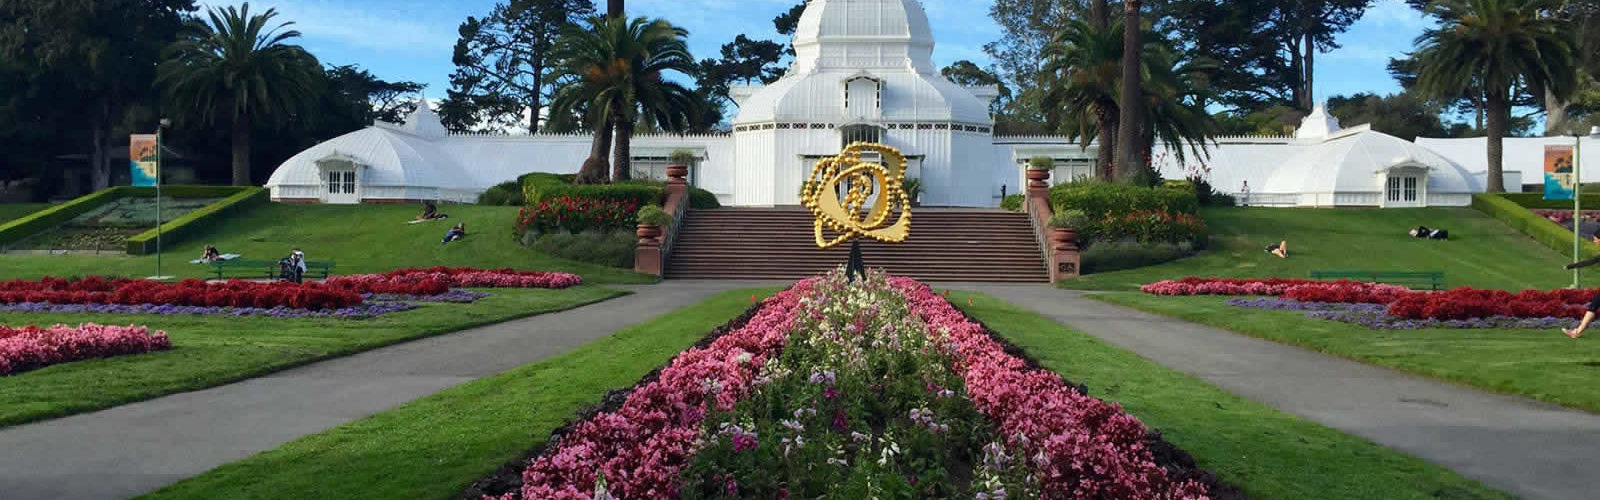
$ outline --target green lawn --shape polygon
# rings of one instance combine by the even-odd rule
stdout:
[[[0,379],[0,426],[101,409],[173,393],[211,387],[326,358],[345,355],[390,344],[506,320],[576,307],[618,296],[623,293],[591,284],[564,290],[524,289],[491,289],[492,296],[471,304],[428,304],[417,310],[394,313],[367,320],[247,318],[177,315],[38,314],[0,313],[0,324],[14,325],[94,322],[106,324],[137,324],[168,332],[175,348],[169,351],[65,363]]]
[[[394,409],[298,440],[183,481],[142,498],[223,500],[240,499],[320,498],[348,500],[371,499],[447,499],[543,441],[581,408],[596,403],[609,390],[627,387],[750,306],[750,294],[771,295],[776,289],[731,291],[537,363],[458,386]]]
[[[1496,392],[1519,395],[1594,412],[1600,412],[1600,338],[1569,339],[1556,331],[1435,329],[1403,331],[1369,329],[1345,323],[1307,318],[1301,312],[1253,310],[1226,305],[1226,297],[1164,297],[1132,292],[1092,296],[1100,300],[1311,349],[1351,359],[1435,377]]]
[[[1121,403],[1127,411],[1163,433],[1166,439],[1191,453],[1200,465],[1241,488],[1252,498],[1269,499],[1367,500],[1372,499],[1508,499],[1512,497],[1438,466],[1232,394],[1045,318],[985,295],[957,293],[951,302],[966,305],[965,296],[974,297],[973,305],[962,308],[1027,351],[1043,365],[1074,382],[1086,384],[1094,396]]]
[[[217,228],[167,248],[162,274],[184,277],[204,277],[209,267],[186,263],[200,256],[204,244],[215,244],[221,252],[242,254],[246,259],[275,261],[297,246],[306,252],[310,260],[335,260],[337,274],[379,272],[408,267],[459,266],[490,268],[511,267],[528,270],[560,270],[578,273],[589,283],[649,283],[656,279],[625,270],[560,259],[528,250],[515,243],[512,230],[519,208],[448,204],[440,209],[451,216],[450,220],[407,225],[420,210],[416,205],[293,205],[271,204],[225,219]],[[155,256],[33,255],[0,255],[0,279],[93,275],[147,276],[155,274]],[[448,245],[439,244],[446,230],[459,221],[467,224],[468,238]]]
[[[1307,209],[1227,208],[1201,210],[1212,232],[1211,249],[1197,256],[1157,266],[1085,276],[1062,284],[1067,288],[1102,290],[1133,290],[1145,283],[1192,276],[1213,277],[1277,277],[1306,278],[1313,269],[1354,269],[1444,271],[1448,287],[1465,286],[1518,290],[1530,288],[1552,289],[1571,285],[1571,273],[1560,267],[1571,260],[1472,208],[1374,209]],[[1450,230],[1452,241],[1416,240],[1406,232],[1419,225]],[[1281,259],[1263,252],[1266,244],[1288,241],[1290,258]],[[1589,286],[1600,284],[1600,280],[1589,279]]]
[[[24,216],[45,208],[50,204],[36,203],[20,203],[18,204],[0,204],[0,223],[4,223]]]

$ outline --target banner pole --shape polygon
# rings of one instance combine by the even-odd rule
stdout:
[[[162,194],[161,189],[161,175],[163,154],[162,147],[162,127],[158,127],[156,138],[156,165],[155,186],[156,196],[155,200],[156,216],[156,276],[164,281],[165,276],[162,272],[162,241],[160,228],[162,224],[161,203]]]
[[[1581,223],[1583,219],[1581,211],[1581,136],[1574,134],[1575,142],[1573,163],[1574,183],[1573,192],[1574,208],[1573,225],[1574,230],[1573,263],[1581,262],[1581,242],[1582,238]],[[1572,289],[1580,289],[1580,269],[1574,267]]]

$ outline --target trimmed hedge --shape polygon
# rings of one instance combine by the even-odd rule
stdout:
[[[1525,208],[1550,209],[1573,209],[1573,202],[1569,200],[1557,200],[1551,201],[1543,199],[1543,193],[1502,193],[1497,195]],[[1587,208],[1589,207],[1600,208],[1600,194],[1590,194],[1586,192],[1582,197],[1582,205]]]
[[[572,184],[573,175],[562,175],[543,173],[533,173],[522,176],[519,180],[522,186],[525,202],[531,205],[544,200],[569,196],[575,198],[632,202],[640,206],[649,205],[661,205],[664,198],[664,190],[663,186],[640,182],[630,182],[614,184],[604,184],[584,185]]]
[[[33,234],[49,229],[111,201],[125,196],[125,187],[118,187],[95,192],[0,225],[0,244],[13,243]]]
[[[1573,232],[1531,212],[1527,207],[1509,199],[1505,195],[1487,194],[1478,194],[1473,197],[1472,207],[1526,234],[1542,244],[1564,254],[1572,250]],[[1583,258],[1590,258],[1600,255],[1600,247],[1585,240],[1579,248]]]
[[[510,181],[492,186],[479,196],[476,204],[492,206],[520,206],[525,205],[523,190],[517,181]]]
[[[1199,206],[1198,198],[1192,189],[1155,188],[1115,183],[1091,182],[1058,185],[1052,188],[1050,198],[1053,207],[1057,212],[1073,209],[1081,210],[1088,218],[1097,219],[1144,211],[1158,211],[1173,214],[1197,214]]]
[[[155,251],[157,234],[159,228],[163,245],[171,245],[202,230],[213,227],[226,216],[251,207],[265,204],[270,201],[269,190],[259,187],[227,187],[233,194],[217,202],[161,225],[158,229],[152,229],[131,237],[127,241],[126,252],[132,255],[144,255]],[[200,189],[187,188],[212,188],[208,186],[173,186],[184,189],[186,193],[208,193],[205,195],[173,196],[180,198],[207,198],[213,193],[221,194],[224,190]],[[163,195],[167,194],[171,188],[163,187]]]
[[[689,191],[689,205],[691,209],[713,209],[721,207],[720,203],[714,194],[706,190],[696,187],[690,186]]]

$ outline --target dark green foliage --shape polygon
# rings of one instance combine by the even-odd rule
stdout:
[[[1573,232],[1531,212],[1524,206],[1509,199],[1514,196],[1530,203],[1538,199],[1536,194],[1530,195],[1525,193],[1504,195],[1486,194],[1475,195],[1472,206],[1482,212],[1531,237],[1540,243],[1564,254],[1570,254],[1573,247]],[[1586,241],[1580,247],[1584,258],[1600,255],[1600,247]],[[1565,207],[1555,206],[1543,208],[1570,208],[1570,202]],[[1595,202],[1600,203],[1599,198]]]
[[[689,187],[689,204],[691,209],[713,209],[721,207],[720,203],[714,194],[706,190],[696,187]]]
[[[485,17],[469,17],[458,28],[460,38],[455,45],[452,60],[456,67],[450,78],[449,100],[440,110],[444,124],[452,130],[464,130],[483,125],[516,123],[535,133],[542,131],[539,113],[531,113],[523,124],[523,109],[542,109],[544,96],[553,90],[557,80],[556,63],[550,55],[560,27],[594,12],[591,0],[506,0],[497,3]]]
[[[564,197],[633,202],[641,206],[648,205],[661,205],[664,197],[664,188],[659,184],[639,181],[611,184],[596,184],[580,185],[571,183],[573,176],[542,173],[535,173],[522,176],[520,182],[526,203],[535,204],[544,200]]]
[[[552,233],[540,236],[529,245],[532,250],[549,255],[583,262],[627,269],[633,269],[637,240],[633,232],[625,231],[599,232],[593,231],[586,231],[579,234]]]
[[[518,206],[526,204],[522,187],[517,181],[509,181],[494,186],[482,193],[478,200],[478,205],[503,206]]]
[[[1051,202],[1056,211],[1071,209],[1082,210],[1088,217],[1096,219],[1114,215],[1118,216],[1129,213],[1154,210],[1177,214],[1196,214],[1200,204],[1193,190],[1162,188],[1150,188],[1117,183],[1088,182],[1057,185],[1051,189]]]
[[[1535,192],[1533,193],[1502,193],[1497,196],[1503,198],[1523,207],[1537,209],[1573,209],[1573,200],[1545,200],[1542,193]],[[1582,205],[1585,210],[1600,208],[1600,194],[1589,194],[1589,188],[1586,184],[1582,198]]]
[[[1189,256],[1193,254],[1194,248],[1190,243],[1169,243],[1143,244],[1133,242],[1106,242],[1093,245],[1084,250],[1081,256],[1083,269],[1086,274],[1132,269],[1161,264]]]
[[[1002,199],[1001,208],[1008,211],[1017,212],[1023,211],[1023,205],[1025,201],[1025,195],[1017,194],[1009,195]]]

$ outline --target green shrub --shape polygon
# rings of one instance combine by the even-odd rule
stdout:
[[[501,206],[520,206],[525,204],[522,187],[517,181],[509,181],[494,186],[482,193],[478,200],[478,205]]]
[[[1019,212],[1023,211],[1023,204],[1025,200],[1025,195],[1019,194],[1007,195],[1002,200],[1001,207],[1002,209],[1014,212]]]
[[[1168,262],[1190,256],[1194,253],[1194,246],[1185,242],[1175,244],[1171,243],[1142,244],[1134,242],[1107,242],[1096,244],[1084,250],[1081,254],[1082,267],[1086,274],[1100,273],[1151,266]]]
[[[683,149],[678,149],[671,152],[668,157],[669,164],[690,165],[697,159],[693,152]]]
[[[903,190],[910,200],[916,201],[922,190],[922,184],[919,178],[908,178],[903,181]]]
[[[522,176],[519,180],[523,190],[525,204],[535,204],[543,200],[567,197],[583,199],[631,202],[640,205],[661,205],[664,195],[664,187],[659,183],[637,181],[609,184],[579,185],[571,183],[573,176],[542,173],[535,173]]]
[[[1084,182],[1059,185],[1051,189],[1051,202],[1056,211],[1072,209],[1082,210],[1090,219],[1098,219],[1113,215],[1119,215],[1143,211],[1158,211],[1176,214],[1194,214],[1198,212],[1199,202],[1193,190],[1143,187],[1118,183]]]
[[[669,227],[675,220],[661,208],[653,205],[649,205],[642,208],[637,212],[636,216],[638,224],[655,226],[664,228]]]
[[[529,246],[533,251],[568,259],[626,269],[633,269],[637,239],[632,231],[617,231],[609,232],[587,231],[579,234],[556,233],[539,236]]]
[[[709,191],[696,187],[689,187],[689,204],[691,209],[713,209],[721,207],[720,203],[715,195]]]
[[[142,255],[154,252],[156,248],[157,231],[160,231],[162,245],[169,246],[206,229],[214,228],[227,217],[240,211],[270,202],[270,194],[267,189],[257,187],[233,188],[237,193],[205,207],[163,224],[159,228],[149,230],[129,238],[126,243],[126,252],[133,255]],[[167,189],[163,188],[163,195],[167,194]]]
[[[1503,194],[1474,194],[1472,206],[1482,212],[1531,237],[1542,244],[1564,254],[1571,251],[1574,237],[1573,232],[1531,212],[1524,206],[1510,200]],[[1600,255],[1600,247],[1588,241],[1583,241],[1580,248],[1583,258],[1589,258]]]
[[[1209,237],[1205,222],[1197,216],[1186,214],[1174,215],[1163,211],[1149,210],[1097,218],[1086,217],[1076,224],[1081,240],[1093,246],[1101,243],[1131,241],[1149,245],[1161,243],[1188,243],[1198,247],[1205,247]],[[1058,212],[1059,216],[1067,216],[1075,211]]]
[[[1048,156],[1033,156],[1029,161],[1027,167],[1030,170],[1050,170],[1054,168],[1054,159]]]

